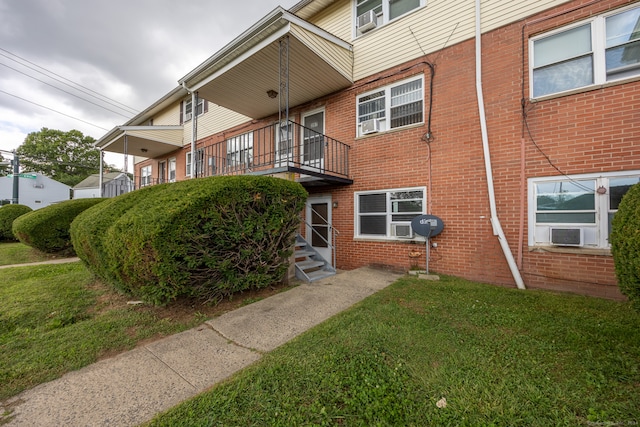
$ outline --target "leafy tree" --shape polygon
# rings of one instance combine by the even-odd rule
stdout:
[[[1,164],[2,163],[6,163],[4,162],[10,163],[10,159],[5,158],[0,152],[0,155],[0,177],[5,176],[6,176],[11,173],[11,165],[5,165]]]
[[[99,172],[100,153],[94,146],[95,138],[83,135],[79,130],[63,131],[43,128],[38,132],[33,132],[27,135],[24,142],[17,150],[20,160],[21,169],[27,172],[37,172],[70,186],[75,185],[90,175]]]

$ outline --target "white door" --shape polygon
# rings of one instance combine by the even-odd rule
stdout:
[[[301,156],[302,154],[302,165],[322,170],[324,166],[324,110],[317,111],[308,113],[303,116],[302,143]]]
[[[335,242],[332,242],[331,211],[331,196],[324,196],[320,197],[309,197],[306,206],[306,218],[307,222],[306,229],[306,239],[309,243],[329,264],[333,265],[333,258],[331,245]]]

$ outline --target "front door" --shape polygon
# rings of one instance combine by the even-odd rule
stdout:
[[[161,162],[159,163],[158,172],[158,183],[164,183],[166,179],[166,162]]]
[[[303,116],[302,145],[302,165],[323,170],[324,164],[324,110],[309,113]]]
[[[332,247],[330,246],[335,243],[332,240],[331,213],[331,196],[323,196],[319,197],[309,197],[306,206],[306,217],[307,221],[306,232],[306,239],[310,244],[329,264],[333,265]]]

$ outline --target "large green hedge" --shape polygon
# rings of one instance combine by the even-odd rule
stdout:
[[[93,198],[91,199],[83,199],[69,200],[48,206],[21,216],[13,222],[13,234],[23,243],[46,253],[57,253],[74,254],[69,231],[72,222],[78,214],[91,207],[102,202],[106,199]]]
[[[32,210],[29,206],[18,204],[11,204],[0,207],[0,241],[12,241],[17,240],[12,231],[12,228],[14,220],[23,215],[32,211]]]
[[[640,183],[630,188],[623,198],[613,219],[611,233],[609,238],[611,245],[617,279],[621,292],[627,296],[637,310],[640,311]]]
[[[71,233],[76,252],[96,274],[124,291],[157,304],[163,304],[180,296],[193,296],[206,299],[215,300],[239,291],[264,287],[281,280],[286,273],[291,249],[299,222],[299,214],[305,203],[307,194],[300,184],[280,179],[260,176],[233,176],[204,178],[150,187],[113,199],[107,204],[88,209],[72,223]]]

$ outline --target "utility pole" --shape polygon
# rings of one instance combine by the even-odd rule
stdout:
[[[14,157],[12,162],[13,166],[13,193],[12,204],[19,204],[19,157],[15,149],[13,152]]]

